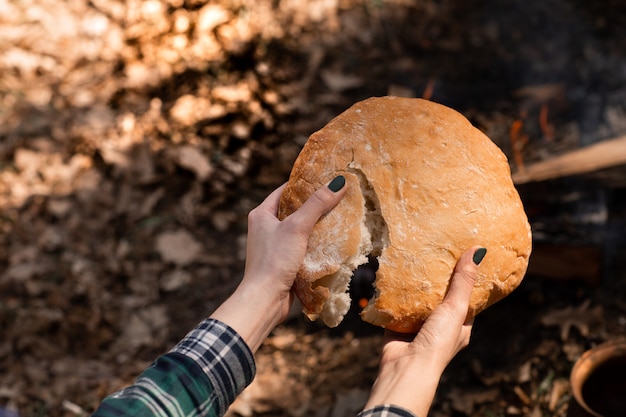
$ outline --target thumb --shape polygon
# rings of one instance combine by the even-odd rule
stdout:
[[[444,303],[448,303],[458,309],[467,313],[470,298],[477,275],[477,268],[486,254],[486,249],[479,246],[475,246],[466,251],[460,258],[456,265],[452,275],[449,289],[444,299]]]
[[[345,194],[346,190],[346,181],[345,177],[340,175],[336,177],[324,186],[320,188],[308,198],[305,202],[297,211],[293,213],[285,220],[298,223],[300,227],[310,231],[322,215],[334,208]]]

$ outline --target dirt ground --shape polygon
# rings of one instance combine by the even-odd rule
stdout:
[[[550,0],[545,2],[478,0],[231,0],[0,0],[0,416],[87,416],[106,395],[132,382],[138,373],[213,310],[237,286],[243,268],[247,213],[287,178],[293,161],[309,135],[353,103],[371,96],[393,95],[428,98],[461,111],[508,155],[513,173],[535,161],[626,134],[626,5],[621,1]],[[626,336],[626,298],[624,254],[624,183],[591,176],[519,187],[534,230],[535,243],[595,248],[599,268],[584,276],[568,273],[547,275],[534,268],[516,292],[477,317],[471,345],[456,358],[445,373],[431,415],[435,417],[566,416],[572,405],[568,375],[579,354],[603,341]],[[228,413],[243,416],[350,416],[361,408],[376,374],[381,331],[362,323],[354,310],[339,328],[330,330],[306,321],[298,311],[271,336],[257,354],[258,376]]]

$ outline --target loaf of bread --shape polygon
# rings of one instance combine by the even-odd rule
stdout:
[[[312,320],[319,318],[330,327],[339,325],[350,306],[349,284],[354,270],[371,256],[377,258],[375,294],[361,314],[365,321],[397,332],[416,332],[446,294],[453,269],[460,255],[472,246],[479,245],[488,249],[487,255],[479,267],[479,274],[470,300],[469,319],[510,293],[520,284],[526,271],[531,250],[531,231],[522,203],[514,186],[506,157],[494,143],[457,111],[427,100],[395,97],[374,97],[357,103],[310,136],[296,160],[280,201],[278,217],[282,219],[298,209],[314,191],[338,175],[345,175],[347,191],[340,203],[318,221],[310,237],[304,262],[294,284],[294,292],[301,301],[304,313]]]

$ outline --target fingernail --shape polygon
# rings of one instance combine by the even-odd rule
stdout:
[[[477,265],[479,265],[481,263],[487,252],[487,249],[485,248],[480,248],[476,250],[473,256],[473,262]]]
[[[333,192],[337,192],[344,187],[345,183],[346,182],[345,177],[340,175],[336,177],[328,184],[328,188]]]

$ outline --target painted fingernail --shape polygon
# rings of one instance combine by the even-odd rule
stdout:
[[[333,192],[337,192],[344,187],[345,183],[346,182],[345,177],[340,175],[336,177],[328,184],[328,188]]]
[[[477,265],[479,265],[481,263],[485,256],[487,252],[487,249],[485,248],[480,248],[476,250],[473,256],[473,262]]]

